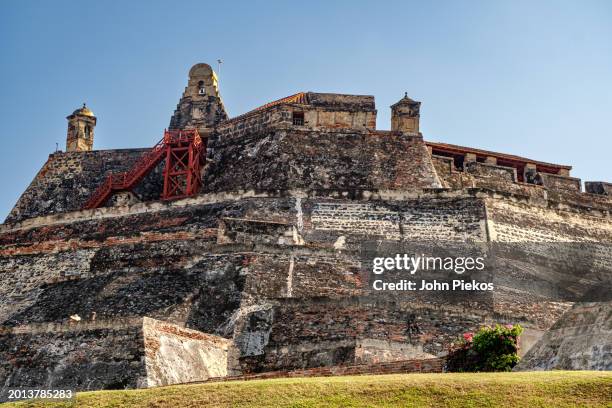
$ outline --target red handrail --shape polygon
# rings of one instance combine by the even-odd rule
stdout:
[[[194,143],[197,147],[203,142],[196,129],[190,129],[188,130],[165,130],[163,138],[150,150],[144,154],[129,171],[125,172],[108,174],[102,184],[98,187],[87,201],[83,207],[85,209],[91,209],[100,207],[109,199],[114,191],[130,191],[160,162],[167,151],[168,146],[173,146]]]

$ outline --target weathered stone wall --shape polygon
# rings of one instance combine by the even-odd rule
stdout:
[[[441,156],[432,155],[432,161],[443,188],[460,189],[475,187],[476,183],[474,176],[466,172],[456,170],[453,158]]]
[[[539,184],[517,182],[517,174],[515,168],[473,161],[463,162],[463,168],[456,168],[453,158],[432,154],[432,162],[443,186],[450,189],[481,188],[493,190],[497,192],[528,197],[531,202],[553,204],[563,207],[568,205],[584,208],[587,212],[591,209],[608,213],[612,205],[611,195],[606,193],[609,183],[595,182],[585,182],[586,193],[581,192],[581,179],[561,175],[542,173],[534,173],[534,181]]]
[[[367,129],[371,130],[375,130],[376,124],[376,113],[374,96],[349,95],[322,93],[307,93],[309,106],[303,108],[305,119],[304,126],[316,130],[322,130],[326,128],[341,128],[363,130]]]
[[[317,189],[396,189],[442,187],[421,138],[386,132],[374,132],[376,113],[373,97],[348,95],[307,93],[304,97],[307,103],[285,103],[275,104],[240,116],[219,125],[208,141],[207,150],[208,163],[204,175],[204,188],[206,192],[228,191],[252,188],[258,190]],[[300,125],[293,124],[292,112],[301,112],[304,116],[304,123]]]
[[[581,192],[581,179],[565,176],[557,175],[541,173],[540,176],[542,178],[543,184],[546,188],[553,190],[567,190]]]
[[[144,347],[142,332],[142,319],[86,322],[30,324],[11,328],[1,327],[0,332],[0,401],[4,401],[8,398],[7,389],[12,388],[37,388],[87,390],[132,388],[143,386],[146,381],[146,370],[143,357]]]
[[[590,241],[595,242],[612,242],[612,221],[608,215],[604,217],[592,215],[586,211],[570,211],[566,209],[557,209],[531,205],[528,200],[502,200],[490,199],[486,201],[489,230],[493,241],[512,242],[553,242],[557,241],[572,242]]]
[[[341,131],[313,132],[294,129],[269,132],[235,140],[219,139],[209,141],[209,161],[204,176],[204,192],[234,191],[244,189],[271,190],[309,189],[316,190],[375,189],[416,189],[441,187],[425,146],[421,138],[388,133],[371,134],[353,131]]]
[[[234,265],[240,262],[240,255],[236,260],[229,256],[211,256],[198,260],[207,249],[197,245],[192,251],[186,250],[190,245],[189,241],[175,241],[161,245],[150,244],[118,247],[100,250],[90,264],[93,276],[81,278],[60,277],[54,278],[55,271],[46,279],[30,280],[25,266],[10,274],[2,288],[5,296],[2,311],[3,324],[7,326],[21,325],[31,322],[57,322],[66,321],[70,315],[77,314],[85,319],[118,317],[149,316],[193,327],[211,333],[216,333],[231,314],[239,301],[241,280]],[[110,256],[106,269],[100,264],[100,257]],[[188,267],[181,266],[193,259],[194,266]],[[216,303],[211,298],[224,298],[224,302]],[[40,257],[30,256],[30,262],[36,262]],[[152,258],[146,259],[147,252],[151,252]],[[170,258],[164,262],[159,259],[166,256]],[[135,266],[129,266],[132,259]]]
[[[265,132],[275,129],[288,129],[295,128],[304,130],[349,129],[360,131],[375,130],[376,122],[376,113],[374,97],[368,96],[313,93],[309,92],[302,95],[303,102],[274,102],[267,106],[258,109],[244,114],[219,124],[215,131],[215,138],[226,142],[230,139],[235,141],[251,134]],[[293,123],[293,112],[303,113],[303,124],[299,125]]]
[[[516,371],[533,370],[612,370],[612,302],[599,302],[597,303],[578,303],[558,320],[552,327],[529,351],[515,368]]]
[[[148,318],[134,317],[76,321],[72,320],[62,323],[34,323],[12,327],[3,326],[0,330],[0,401],[6,400],[8,388],[40,388],[82,390],[138,388],[165,385],[194,381],[203,381],[209,378],[237,375],[237,352],[231,340]]]
[[[600,182],[585,182],[585,189],[587,193],[611,196],[612,194],[612,183]]]
[[[116,215],[100,218],[85,216],[79,221],[63,222],[63,216],[56,216],[56,222],[23,229],[8,229],[1,236],[0,268],[3,274],[1,318],[6,327],[35,323],[64,322],[74,313],[87,320],[149,316],[210,333],[233,336],[234,320],[246,308],[281,299],[353,296],[363,292],[363,285],[357,260],[317,251],[341,249],[345,246],[357,247],[364,235],[385,237],[387,227],[397,239],[402,228],[407,237],[425,236],[428,225],[432,234],[455,232],[451,239],[461,239],[467,236],[482,237],[482,206],[473,200],[443,199],[431,204],[424,200],[395,203],[352,204],[348,201],[338,203],[328,200],[288,198],[248,199],[182,207],[162,204],[163,211],[127,213],[121,208],[111,208],[98,211]],[[248,249],[251,245],[298,246],[305,248],[294,253],[279,249],[273,251],[260,249],[253,255]],[[266,335],[256,333],[245,338],[256,339]],[[224,225],[225,232],[219,235],[218,224]],[[378,221],[384,229],[371,228]],[[220,249],[229,247],[236,248],[229,252]],[[333,219],[342,215],[341,223]]]
[[[364,339],[378,341],[379,346],[385,343],[399,342],[404,343],[403,358],[430,358],[444,353],[445,349],[465,330],[472,330],[486,323],[486,313],[474,311],[419,307],[409,303],[403,304],[366,297],[352,297],[336,300],[321,298],[314,298],[307,302],[301,299],[285,300],[270,312],[273,317],[267,343],[261,352],[243,356],[240,361],[244,372],[276,371],[282,369],[301,369],[321,366],[350,365],[364,360],[363,349]],[[398,359],[396,347],[388,346],[386,355],[378,350],[378,361],[394,361]]]
[[[226,143],[230,141],[236,141],[246,136],[257,133],[279,128],[286,128],[292,125],[291,109],[291,105],[285,104],[270,107],[257,112],[243,115],[224,122],[218,125],[214,134],[211,138],[208,147],[209,149],[216,144],[212,141],[218,141]]]
[[[435,155],[431,155],[433,164],[439,178],[443,180],[450,176],[456,169],[454,167],[454,162],[451,157],[447,157]]]
[[[436,241],[485,241],[484,218],[484,207],[482,201],[478,199],[462,198],[450,198],[432,199],[422,198],[389,203],[383,202],[353,202],[323,201],[315,203],[310,210],[312,215],[310,221],[314,231],[337,231],[345,234],[368,235],[378,235],[391,240]]]
[[[428,359],[422,359],[402,360],[391,362],[373,363],[353,365],[324,367],[287,371],[278,371],[259,373],[246,374],[232,377],[212,378],[208,382],[261,379],[284,378],[309,377],[334,376],[344,376],[364,374],[374,375],[381,374],[414,373],[439,373],[444,371],[445,358],[430,358]]]
[[[358,364],[377,364],[382,362],[403,361],[411,359],[430,359],[434,355],[424,352],[421,344],[414,345],[404,341],[397,341],[370,339],[365,338],[357,341],[355,352],[355,362]]]
[[[129,170],[136,161],[145,153],[148,149],[124,149],[122,150],[107,150],[80,152],[59,152],[51,154],[48,160],[22,195],[10,213],[5,222],[13,222],[37,216],[79,210],[95,190],[110,172],[120,172]],[[145,177],[134,192],[141,200],[148,200],[159,199],[162,188],[162,164]]]
[[[146,386],[150,387],[198,381],[203,381],[212,377],[224,377],[237,374],[237,353],[231,340],[183,328],[171,324],[144,317],[143,322],[143,331],[147,377]]]
[[[463,332],[493,322],[524,324],[537,338],[584,292],[601,285],[608,264],[604,253],[596,258],[602,263],[583,275],[570,275],[570,270],[556,271],[544,252],[525,247],[519,248],[526,257],[506,256],[492,297],[470,296],[451,302],[443,296],[372,293],[358,251],[364,241],[424,243],[468,243],[479,249],[482,243],[542,241],[612,242],[609,214],[532,199],[523,195],[503,195],[490,191],[476,189],[460,191],[360,191],[358,195],[349,191],[309,196],[305,191],[262,194],[247,192],[237,195],[218,193],[170,203],[148,203],[49,216],[0,227],[0,321],[5,330],[31,325],[66,324],[75,313],[87,322],[148,317],[235,341],[241,371],[259,372],[438,356]],[[554,282],[571,282],[570,287],[561,292]],[[8,366],[4,375],[12,376],[15,369]],[[44,340],[52,344],[62,338]]]
[[[510,183],[517,182],[517,173],[515,168],[496,165],[492,164],[476,162],[468,162],[464,164],[464,170],[468,173],[480,178],[491,178],[499,181],[512,182]]]
[[[318,108],[320,107],[324,108],[333,109],[340,111],[355,111],[370,112],[375,110],[375,100],[374,96],[364,95],[337,94],[335,93],[321,93],[307,92],[308,104]]]
[[[522,201],[488,199],[486,203],[488,232],[495,252],[500,262],[509,259],[521,259],[523,262],[510,262],[504,265],[505,273],[495,276],[496,288],[494,295],[495,308],[516,321],[532,320],[537,323],[530,328],[542,331],[548,327],[574,302],[588,300],[609,300],[609,295],[612,291],[612,222],[610,217],[596,217],[580,212],[534,206]]]

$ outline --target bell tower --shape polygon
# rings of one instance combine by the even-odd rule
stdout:
[[[70,115],[67,117],[68,123],[66,146],[66,152],[79,151],[91,151],[93,147],[94,134],[94,130],[97,120],[92,111],[84,103],[82,107],[76,110]]]
[[[391,130],[411,134],[420,134],[419,130],[420,108],[421,102],[415,101],[408,97],[406,92],[404,97],[395,104],[391,106],[392,113],[391,124]]]
[[[228,116],[225,110],[218,88],[218,77],[209,64],[201,63],[195,65],[190,69],[188,82],[170,122],[169,129],[197,129],[201,135],[205,137],[215,125],[225,120],[227,120]]]

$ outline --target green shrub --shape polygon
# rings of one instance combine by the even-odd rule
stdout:
[[[523,330],[520,325],[500,325],[498,324],[494,327],[486,326],[479,329],[475,334],[471,333],[465,333],[460,341],[450,351],[447,360],[446,366],[448,371],[465,372],[476,372],[509,371],[519,362],[520,358],[518,355],[519,345],[519,337]]]

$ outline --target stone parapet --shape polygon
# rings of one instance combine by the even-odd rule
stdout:
[[[612,196],[612,183],[600,182],[585,182],[585,188],[586,192],[592,194]]]
[[[551,190],[572,191],[577,192],[581,192],[581,179],[572,177],[550,174],[542,173],[538,173],[542,180],[543,186]]]
[[[468,173],[480,178],[490,178],[495,179],[501,182],[517,183],[517,172],[515,168],[496,165],[497,164],[482,163],[474,161],[464,163],[464,170]]]

